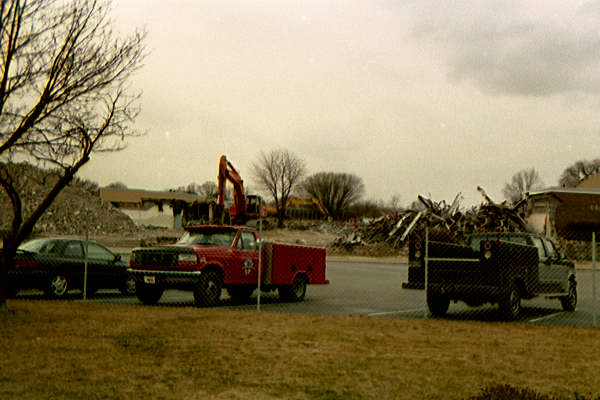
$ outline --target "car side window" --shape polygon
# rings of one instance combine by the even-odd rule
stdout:
[[[78,242],[71,242],[67,244],[67,245],[64,252],[64,256],[66,257],[79,258],[83,258],[83,249],[80,243]]]
[[[88,257],[90,258],[102,260],[107,261],[111,261],[114,259],[114,255],[111,253],[106,249],[94,243],[88,243]]]
[[[546,258],[546,255],[543,242],[542,242],[541,238],[535,237],[532,238],[535,247],[538,249],[538,254],[541,260],[541,258]]]
[[[60,254],[60,246],[59,242],[55,241],[50,241],[52,242],[49,242],[40,249],[41,254],[42,253],[53,254]]]

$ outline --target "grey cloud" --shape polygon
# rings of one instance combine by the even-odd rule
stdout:
[[[585,3],[578,9],[558,9],[554,14],[552,10],[540,9],[539,16],[531,6],[525,13],[521,6],[525,3],[518,1],[464,1],[452,2],[451,6],[444,3],[419,0],[405,3],[405,9],[410,10],[414,18],[413,34],[423,40],[432,40],[445,48],[449,79],[455,82],[470,81],[487,93],[533,96],[545,96],[557,94],[579,92],[593,95],[600,94],[600,0]]]

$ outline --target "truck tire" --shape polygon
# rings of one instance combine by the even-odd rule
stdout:
[[[431,314],[436,317],[443,317],[447,312],[449,307],[450,299],[446,296],[442,294],[430,291],[427,291],[427,302],[428,308]]]
[[[521,294],[518,286],[516,283],[512,283],[509,288],[504,294],[499,302],[499,308],[501,313],[505,319],[510,320],[515,320],[521,315],[522,311],[521,298]]]
[[[142,284],[138,284],[136,290],[136,295],[139,300],[146,305],[154,305],[159,301],[162,296],[164,289],[159,287]]]
[[[306,293],[307,282],[306,278],[302,275],[297,275],[291,285],[282,286],[278,288],[279,296],[281,300],[292,302],[298,302],[303,301]]]
[[[223,285],[223,281],[219,273],[215,271],[208,271],[201,276],[194,290],[194,302],[197,307],[211,307],[217,305],[220,299]]]
[[[577,284],[574,279],[570,279],[568,285],[568,295],[561,297],[560,298],[561,303],[563,310],[568,311],[574,311],[576,307],[577,303]]]
[[[247,302],[253,293],[255,289],[255,287],[251,285],[235,285],[227,287],[227,292],[234,302],[241,302],[239,303]]]

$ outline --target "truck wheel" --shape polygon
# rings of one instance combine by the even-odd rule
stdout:
[[[236,286],[231,286],[227,287],[227,291],[230,297],[236,302],[246,302],[250,298],[254,291],[256,287],[249,285],[238,285]]]
[[[69,284],[67,279],[65,275],[61,273],[54,273],[50,275],[45,292],[46,295],[51,298],[60,298],[64,297],[67,293],[69,288]]]
[[[307,283],[306,278],[302,275],[297,275],[291,285],[282,286],[278,288],[280,299],[286,301],[295,302],[299,302],[303,300],[305,296],[306,292]]]
[[[576,307],[577,303],[577,283],[573,280],[569,280],[568,287],[568,295],[561,297],[560,298],[561,303],[563,310],[568,311],[574,311]]]
[[[447,312],[449,307],[450,301],[448,297],[443,295],[439,293],[428,291],[427,296],[427,302],[428,308],[431,314],[436,317],[443,317]]]
[[[162,296],[164,289],[147,285],[141,284],[137,286],[136,295],[141,302],[146,305],[154,305],[159,301]]]
[[[499,303],[499,307],[501,312],[506,319],[511,320],[517,319],[520,315],[522,311],[521,300],[521,295],[519,289],[517,285],[513,283],[503,296]]]
[[[196,306],[199,307],[205,306],[209,307],[217,305],[220,299],[223,283],[219,274],[215,271],[208,271],[200,277],[199,281],[194,290],[194,301]]]

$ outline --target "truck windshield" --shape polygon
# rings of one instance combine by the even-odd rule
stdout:
[[[200,231],[196,232],[192,231],[191,232],[187,232],[179,239],[178,244],[195,244],[206,245],[227,246],[231,246],[235,237],[236,233],[235,231]]]

